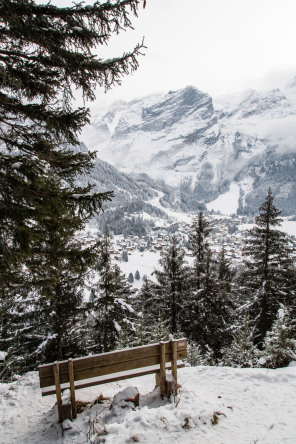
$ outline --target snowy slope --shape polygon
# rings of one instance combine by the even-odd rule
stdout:
[[[1,403],[0,436],[0,444],[60,444],[102,442],[119,444],[124,443],[140,442],[149,444],[156,443],[248,444],[254,443],[263,444],[294,444],[296,440],[296,400],[295,396],[296,380],[296,366],[275,370],[259,369],[240,369],[212,367],[195,367],[178,370],[179,380],[182,387],[176,400],[160,399],[158,389],[154,390],[154,375],[147,376],[77,391],[78,399],[91,402],[101,393],[111,399],[103,404],[96,404],[82,413],[70,424],[71,428],[62,432],[62,428],[57,422],[57,415],[54,396],[42,398],[38,383],[38,375],[34,372],[29,373],[13,384],[1,384],[0,389]],[[140,406],[134,410],[124,409],[120,412],[109,411],[109,406],[114,395],[128,386],[136,386],[140,393]],[[90,424],[95,427],[105,441],[99,440],[95,441],[95,436],[90,431]]]
[[[234,95],[230,95],[213,99],[207,94],[191,86],[164,94],[159,94],[113,105],[106,114],[93,114],[92,123],[83,130],[82,139],[89,148],[98,150],[99,157],[109,162],[121,171],[128,173],[146,173],[156,179],[161,179],[172,186],[178,187],[184,200],[194,209],[194,202],[213,202],[222,194],[228,192],[232,184],[238,187],[240,199],[233,203],[236,210],[252,212],[263,200],[270,185],[276,198],[276,204],[288,214],[296,213],[296,201],[295,197],[296,185],[296,84],[295,80],[284,89],[261,92],[250,90]]]

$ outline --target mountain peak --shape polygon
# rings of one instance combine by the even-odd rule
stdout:
[[[89,144],[89,139],[82,138],[91,147],[97,149],[100,157],[124,172],[146,173],[155,179],[163,179],[170,185],[178,187],[183,198],[190,203],[189,207],[194,209],[197,202],[211,202],[230,189],[231,184],[235,184],[238,207],[243,211],[248,207],[256,206],[265,196],[270,185],[275,196],[281,196],[280,207],[288,213],[296,212],[296,203],[293,196],[296,192],[296,130],[296,95],[292,91],[275,89],[271,91],[261,92],[250,90],[238,95],[225,97],[215,103],[215,109],[210,95],[190,85],[182,89],[162,94],[150,96],[110,108],[108,113],[98,119],[88,130],[94,145]]]

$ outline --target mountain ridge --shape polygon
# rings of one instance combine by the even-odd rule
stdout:
[[[161,179],[176,190],[185,209],[196,210],[203,203],[207,205],[229,190],[232,184],[238,187],[237,213],[254,214],[270,186],[274,194],[277,206],[285,211],[285,215],[296,214],[296,117],[296,80],[294,79],[284,90],[276,89],[264,92],[249,90],[235,96],[229,95],[216,99],[192,86],[164,94],[156,94],[111,106],[107,112],[94,115],[90,124],[83,132],[82,139],[90,149],[97,149],[99,157],[108,162],[124,173],[146,173],[154,179]]]

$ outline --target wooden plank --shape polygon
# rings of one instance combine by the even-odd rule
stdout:
[[[82,358],[73,359],[73,368],[75,377],[75,381],[95,377],[102,376],[111,373],[116,373],[121,371],[125,371],[153,365],[160,364],[159,344],[153,344],[150,346],[145,346],[132,349],[123,350]],[[42,388],[54,385],[53,364],[48,364],[39,367],[40,387]],[[59,368],[60,382],[63,384],[69,382],[68,361],[59,362]],[[187,357],[187,339],[177,340],[177,359],[183,359]],[[170,342],[165,342],[165,362],[171,362],[171,349]]]
[[[112,352],[81,358],[77,358],[73,359],[73,366],[75,374],[81,370],[86,370],[95,367],[100,367],[107,366],[111,364],[119,363],[138,359],[144,357],[151,357],[159,355],[159,344],[153,344],[150,346],[146,346]],[[39,371],[40,381],[51,379],[53,382],[53,375],[52,364],[48,364],[39,366]],[[59,363],[60,365],[60,376],[62,382],[70,382],[67,380],[68,370],[68,361],[63,361]]]
[[[145,346],[137,347],[129,349],[115,351],[86,357],[78,358],[73,359],[74,369],[78,369],[89,368],[89,361],[94,365],[104,365],[108,364],[112,362],[119,362],[124,361],[127,359],[136,359],[142,356],[144,351],[145,356],[150,356],[158,354],[158,350],[159,344],[153,344]],[[54,364],[49,364],[39,365],[39,373],[41,378],[49,376],[53,376],[52,365]],[[60,361],[59,364],[60,370],[60,374],[67,373],[68,361]],[[178,349],[187,349],[187,339],[185,338],[183,339],[177,340],[178,344]],[[166,342],[166,353],[170,354],[170,342]]]
[[[139,377],[159,372],[159,366],[157,368],[146,370],[139,371],[131,374],[127,374],[107,377],[105,378],[87,382],[79,382],[75,384],[75,390],[81,389],[103,384],[109,383],[132,378]],[[53,388],[42,391],[42,397],[56,394],[55,393],[55,389]],[[185,367],[185,363],[177,364],[177,368],[181,368]],[[166,367],[166,370],[170,370],[171,366],[170,365]],[[66,386],[62,388],[70,388]]]
[[[69,380],[70,384],[71,398],[72,414],[73,418],[77,418],[76,401],[75,393],[74,376],[73,363],[72,359],[69,359],[68,362]]]
[[[160,358],[158,350],[158,354],[153,356],[143,356],[140,358],[132,360],[122,361],[118,363],[117,362],[106,365],[95,365],[90,361],[88,361],[91,366],[89,368],[80,370],[79,368],[75,367],[75,362],[73,362],[74,373],[76,381],[89,378],[101,376],[112,373],[116,373],[122,371],[126,371],[143,367],[147,367],[153,365],[160,364]],[[50,377],[40,377],[40,387],[42,388],[50,386],[54,384],[54,378]],[[60,382],[63,384],[69,382],[69,374],[67,368],[67,372],[61,373],[60,371]],[[178,350],[177,359],[184,359],[187,355],[187,350],[180,349],[182,350]],[[169,353],[165,353],[165,362],[171,362],[171,352]],[[97,359],[93,362],[97,364]]]
[[[54,370],[55,388],[57,400],[57,404],[58,412],[59,422],[62,422],[62,411],[61,404],[62,400],[61,391],[60,381],[59,372],[59,364],[60,363],[56,362],[54,364]]]

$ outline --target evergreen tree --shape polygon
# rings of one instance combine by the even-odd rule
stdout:
[[[140,274],[138,270],[136,270],[135,274],[135,278],[136,280],[140,280]]]
[[[146,320],[142,312],[138,312],[137,315],[134,326],[135,328],[132,336],[130,339],[130,345],[131,347],[135,347],[145,345],[151,342],[151,324],[148,325]]]
[[[264,342],[262,356],[264,360],[264,367],[276,368],[288,366],[291,361],[296,360],[296,350],[295,327],[292,323],[289,314],[285,309],[282,308],[278,310],[278,317],[273,323],[271,331],[267,332]]]
[[[230,260],[226,258],[226,251],[224,245],[218,254],[217,261],[217,278],[220,291],[230,294],[233,292],[232,287],[232,282],[235,274],[232,268],[232,265]]]
[[[108,235],[106,233],[100,246],[98,262],[96,267],[99,277],[98,282],[93,286],[90,304],[90,314],[92,318],[92,341],[93,345],[90,347],[91,351],[96,353],[107,352],[113,350],[119,342],[120,337],[120,333],[123,329],[125,337],[133,332],[134,328],[135,312],[131,304],[131,296],[135,293],[118,266],[111,263],[110,242]]]
[[[222,358],[221,362],[226,366],[237,367],[257,367],[258,365],[260,354],[257,348],[254,343],[253,334],[254,333],[253,328],[251,328],[249,319],[248,315],[244,315],[244,317],[240,325],[235,334],[232,342],[229,347],[225,348],[222,353]]]
[[[138,293],[137,297],[135,300],[135,308],[137,312],[142,314],[142,320],[143,326],[141,327],[144,331],[149,343],[149,337],[151,330],[152,326],[159,317],[159,300],[157,291],[157,287],[155,283],[148,279],[145,274],[143,278],[143,283],[142,287]]]
[[[134,281],[133,273],[131,273],[133,272],[129,273],[128,280],[129,283],[133,283]]]
[[[124,262],[128,262],[128,254],[126,250],[124,250],[122,254],[122,261]]]
[[[137,45],[134,50],[119,57],[108,60],[99,59],[93,53],[101,45],[108,43],[111,35],[131,26],[129,11],[137,15],[138,0],[125,0],[113,2],[95,3],[91,6],[84,6],[80,3],[68,8],[60,8],[50,4],[38,5],[32,0],[3,0],[0,9],[1,34],[0,41],[0,113],[1,119],[0,140],[0,303],[1,347],[7,348],[11,338],[9,333],[23,323],[25,332],[27,325],[26,319],[16,319],[13,307],[22,305],[27,297],[23,312],[29,314],[33,305],[33,312],[39,310],[33,301],[39,302],[38,291],[45,307],[52,304],[51,298],[62,299],[59,290],[49,296],[48,289],[54,286],[59,274],[52,270],[59,262],[62,267],[72,262],[68,277],[73,284],[73,270],[79,261],[84,264],[89,260],[89,251],[71,248],[72,260],[59,249],[59,259],[52,259],[52,269],[46,269],[42,266],[50,267],[51,258],[47,260],[46,255],[54,253],[49,242],[57,243],[58,234],[68,230],[72,218],[73,232],[81,229],[87,219],[101,210],[103,202],[111,197],[112,193],[93,193],[90,186],[80,187],[74,184],[78,174],[86,174],[92,166],[95,155],[70,148],[78,145],[78,134],[90,117],[87,108],[72,109],[73,90],[80,90],[84,99],[94,100],[96,83],[107,89],[120,82],[121,77],[138,68],[137,58],[143,45]],[[82,283],[84,266],[74,272],[76,283]],[[79,305],[78,287],[73,286],[75,297],[74,307]],[[61,234],[61,245],[70,244],[70,231],[66,241]],[[24,263],[34,275],[28,277],[23,271]],[[49,224],[57,226],[47,237]],[[64,305],[70,307],[73,301],[71,297]],[[65,215],[60,207],[66,207]],[[41,261],[38,268],[37,257]],[[56,349],[55,355],[61,355]],[[52,212],[57,207],[57,214]]]
[[[169,331],[167,325],[167,323],[163,318],[162,312],[159,311],[159,313],[151,328],[150,339],[149,343],[154,343],[162,341],[168,341],[170,332]]]
[[[242,279],[244,284],[247,300],[244,308],[250,313],[250,317],[255,324],[255,342],[262,346],[265,335],[270,330],[277,313],[280,304],[284,304],[289,307],[294,304],[294,296],[293,292],[295,284],[289,244],[286,234],[275,228],[283,222],[280,217],[281,211],[277,210],[273,203],[274,200],[270,188],[265,200],[259,208],[259,215],[255,218],[255,227],[249,231],[250,237],[247,239],[243,254],[247,257],[244,263],[246,268],[242,275]]]
[[[210,225],[209,221],[205,218],[204,214],[201,210],[198,215],[198,219],[195,222],[192,230],[189,235],[190,250],[192,250],[194,257],[194,267],[193,286],[195,290],[199,290],[201,286],[201,282],[202,276],[205,270],[206,258],[207,252],[209,249],[208,239],[210,232]]]
[[[226,291],[220,283],[219,278],[219,269],[211,251],[207,249],[203,273],[200,277],[200,289],[191,293],[187,303],[187,314],[186,318],[188,321],[187,332],[200,346],[203,353],[210,349],[215,359],[220,358],[221,349],[230,339],[230,328],[233,317],[233,303],[231,294]],[[225,281],[221,280],[221,284]]]
[[[202,365],[204,364],[203,360],[200,346],[194,341],[192,339],[188,341],[187,354],[186,362],[191,366],[195,366]]]
[[[162,267],[162,270],[155,270],[155,275],[158,282],[157,289],[158,301],[158,308],[160,308],[167,322],[168,329],[172,334],[176,333],[178,324],[182,325],[183,319],[181,318],[181,314],[189,285],[189,270],[186,262],[184,258],[185,252],[179,245],[175,236],[173,236],[168,250],[161,253],[161,258],[159,262]]]

